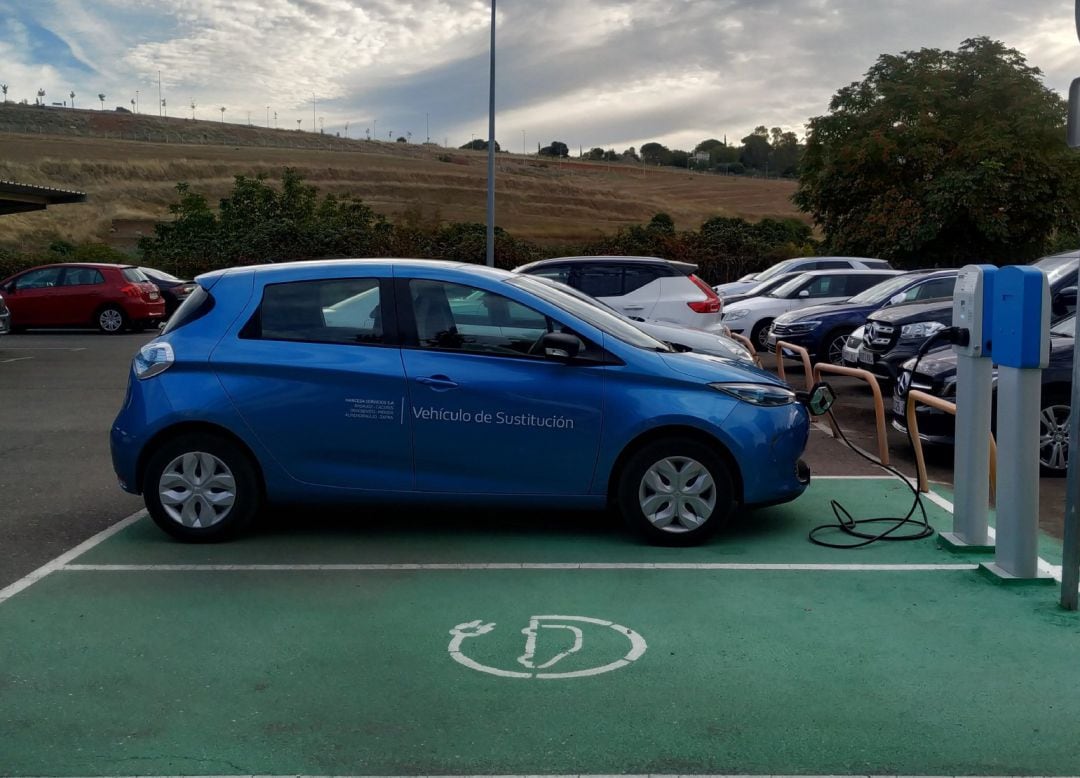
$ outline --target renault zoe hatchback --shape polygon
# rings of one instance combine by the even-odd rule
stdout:
[[[785,502],[804,492],[810,472],[800,458],[808,437],[808,404],[770,374],[717,357],[675,351],[625,319],[530,276],[470,265],[418,260],[338,260],[236,268],[205,274],[159,336],[140,350],[132,364],[127,395],[110,434],[114,467],[123,490],[143,495],[152,519],[170,535],[189,542],[224,539],[254,521],[264,503],[363,503],[490,505],[571,508],[617,507],[628,523],[657,543],[686,544],[705,539],[737,506]]]

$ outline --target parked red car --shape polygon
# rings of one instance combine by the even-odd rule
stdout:
[[[117,333],[126,328],[138,330],[162,320],[165,315],[165,304],[157,287],[136,267],[110,264],[67,263],[35,267],[0,281],[0,288],[10,312],[10,325],[13,332],[38,327],[79,326],[95,326],[107,334]]]

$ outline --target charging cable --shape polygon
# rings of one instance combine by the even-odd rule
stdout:
[[[859,456],[893,474],[912,491],[914,498],[911,507],[903,517],[873,517],[856,519],[838,500],[829,500],[837,523],[822,524],[810,530],[808,539],[814,544],[830,548],[845,549],[859,548],[880,541],[907,541],[924,539],[933,535],[935,531],[931,526],[919,490],[899,470],[874,459],[856,447],[848,440],[830,408],[828,414],[842,441]],[[950,327],[936,333],[926,340],[918,350],[911,373],[915,375],[921,360],[930,349],[942,342],[967,346],[969,335],[968,330],[955,327]],[[849,542],[835,542],[821,539],[818,535],[829,530],[841,533],[851,538]],[[859,528],[868,525],[890,525],[879,532],[866,531]],[[906,425],[909,444],[914,446],[910,425]],[[921,519],[913,518],[917,512],[921,513]]]

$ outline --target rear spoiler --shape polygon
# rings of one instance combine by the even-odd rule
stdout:
[[[695,264],[686,262],[667,260],[669,263],[685,276],[689,276],[697,272],[699,266]]]

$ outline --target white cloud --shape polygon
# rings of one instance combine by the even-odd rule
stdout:
[[[1047,73],[1047,84],[1062,91],[1080,70],[1080,46],[1074,33],[1072,0],[979,0],[977,13],[968,0],[648,0],[501,0],[499,4],[499,139],[505,146],[519,148],[522,130],[533,143],[560,139],[571,145],[623,147],[653,140],[687,148],[706,136],[738,138],[760,123],[801,132],[807,119],[825,111],[836,89],[860,77],[881,53],[924,47],[955,48],[963,39],[985,34],[1019,48]],[[39,85],[52,94],[108,92],[110,104],[125,104],[138,88],[146,106],[153,106],[159,69],[170,105],[228,106],[227,118],[262,117],[268,104],[288,122],[311,115],[312,92],[329,131],[351,121],[356,136],[377,117],[378,127],[422,137],[428,113],[433,137],[461,143],[486,129],[489,4],[484,0],[42,0],[31,5],[15,0],[0,1],[0,78],[30,97]],[[71,47],[71,61],[88,63],[92,71],[31,55],[32,27],[45,27]]]

